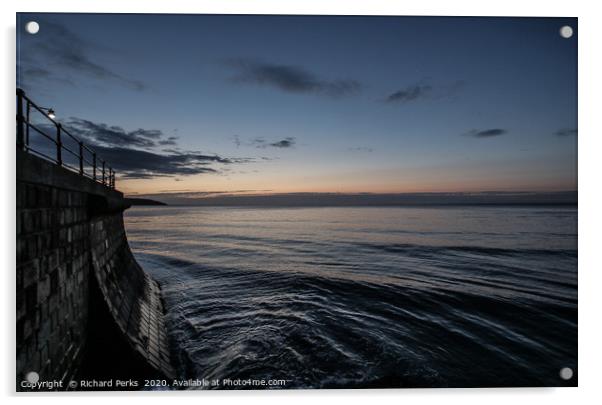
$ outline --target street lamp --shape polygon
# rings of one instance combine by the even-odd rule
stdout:
[[[54,119],[56,117],[55,112],[52,108],[39,107],[40,110],[46,111],[47,115],[50,119]]]

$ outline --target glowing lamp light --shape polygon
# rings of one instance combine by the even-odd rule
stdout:
[[[54,119],[56,117],[55,112],[53,109],[48,109],[48,116],[49,118]]]

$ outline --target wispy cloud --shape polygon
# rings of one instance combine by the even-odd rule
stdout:
[[[274,190],[268,189],[245,189],[223,190],[211,190],[201,191],[189,189],[168,189],[166,190],[161,190],[157,193],[137,194],[137,196],[143,196],[147,198],[160,197],[182,198],[189,199],[195,199],[204,198],[221,195],[253,194],[262,193],[269,193]]]
[[[369,147],[360,146],[358,147],[352,147],[346,148],[349,150],[347,151],[356,152],[373,152],[374,150],[373,148]]]
[[[248,162],[250,159],[236,159],[226,158],[216,155],[211,155],[188,152],[161,154],[154,152],[122,147],[105,147],[96,145],[94,148],[103,158],[108,161],[121,177],[127,178],[144,179],[159,177],[166,177],[188,175],[193,175],[205,173],[218,173],[217,169],[209,165],[213,163],[230,164]]]
[[[282,91],[292,93],[306,93],[338,98],[355,94],[362,88],[358,81],[350,79],[339,79],[329,80],[320,78],[315,74],[299,66],[266,63],[249,59],[229,59],[224,61],[224,65],[236,72],[235,76],[230,79],[234,82],[256,84],[275,88]]]
[[[578,130],[576,128],[574,129],[561,129],[555,132],[555,135],[562,137],[575,136],[579,135],[578,134]]]
[[[285,139],[270,143],[269,146],[279,148],[290,148],[294,146],[296,142],[295,138],[293,137],[287,137]]]
[[[96,123],[89,120],[71,117],[63,124],[68,130],[86,139],[87,142],[93,142],[94,144],[109,147],[114,147],[126,145],[129,147],[150,148],[154,148],[158,145],[164,145],[166,141],[170,144],[175,144],[173,137],[162,139],[164,135],[162,131],[155,129],[138,129],[131,131],[127,131],[118,126],[103,124],[105,123]]]
[[[432,85],[413,85],[402,89],[398,90],[391,94],[386,97],[385,101],[391,103],[404,103],[414,101],[419,99],[424,98],[431,93],[432,89]]]
[[[495,137],[507,134],[509,132],[505,129],[497,128],[494,128],[490,129],[480,130],[474,129],[469,131],[462,135],[473,137],[476,138],[488,138]]]
[[[178,137],[174,136],[171,136],[166,139],[165,139],[158,141],[158,144],[162,146],[176,145],[177,144],[176,140],[177,142]]]
[[[455,97],[466,85],[465,81],[459,80],[449,83],[441,83],[437,84],[431,83],[431,78],[424,78],[419,82],[414,84],[408,85],[393,92],[384,98],[384,102],[394,104],[404,104],[421,100],[439,100],[447,98]]]
[[[254,146],[258,148],[266,148],[270,147],[279,148],[291,148],[295,146],[296,142],[296,138],[292,137],[287,137],[281,140],[271,141],[267,141],[263,138],[256,138],[250,141],[250,145]]]
[[[66,81],[73,83],[71,76],[65,73],[78,74],[100,80],[110,81],[138,91],[148,88],[144,82],[123,75],[96,60],[92,55],[96,52],[103,51],[103,48],[94,43],[87,41],[62,25],[46,20],[40,20],[40,34],[25,36],[23,46],[28,52],[24,52],[20,61],[21,65],[19,70],[21,74],[20,80],[26,84],[33,80],[48,79]]]

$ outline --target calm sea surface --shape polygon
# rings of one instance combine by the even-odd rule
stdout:
[[[538,385],[576,385],[576,377],[567,383],[558,377],[562,367],[577,368],[577,208],[555,207],[335,208],[266,208],[135,207],[126,211],[125,220],[129,243],[139,263],[162,284],[167,310],[167,325],[179,373],[182,378],[285,379],[287,388],[416,387]]]

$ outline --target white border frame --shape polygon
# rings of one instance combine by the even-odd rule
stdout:
[[[4,186],[10,193],[0,200],[0,222],[3,226],[1,249],[3,283],[2,305],[5,312],[2,351],[3,364],[0,368],[0,382],[4,396],[28,403],[40,402],[61,403],[72,400],[103,404],[108,400],[126,401],[136,397],[150,403],[162,403],[168,400],[222,403],[271,403],[304,404],[308,402],[342,400],[351,404],[360,404],[370,400],[394,403],[412,403],[481,404],[486,401],[489,405],[528,400],[553,404],[583,403],[598,400],[602,341],[599,311],[602,281],[598,252],[602,247],[600,206],[602,201],[601,182],[596,173],[602,173],[601,126],[599,121],[602,65],[601,60],[602,18],[593,1],[560,1],[530,2],[518,0],[495,2],[464,0],[419,0],[412,2],[393,0],[244,0],[200,1],[171,0],[163,1],[104,0],[96,3],[73,0],[14,0],[12,5],[6,1],[0,2],[3,36],[1,109],[3,128],[0,169]],[[15,354],[15,236],[15,159],[13,133],[15,70],[15,15],[17,11],[44,12],[179,13],[263,14],[415,15],[498,16],[558,16],[579,18],[579,229],[579,388],[533,389],[463,389],[359,390],[313,390],[268,392],[248,391],[242,392],[112,393],[14,394]]]

